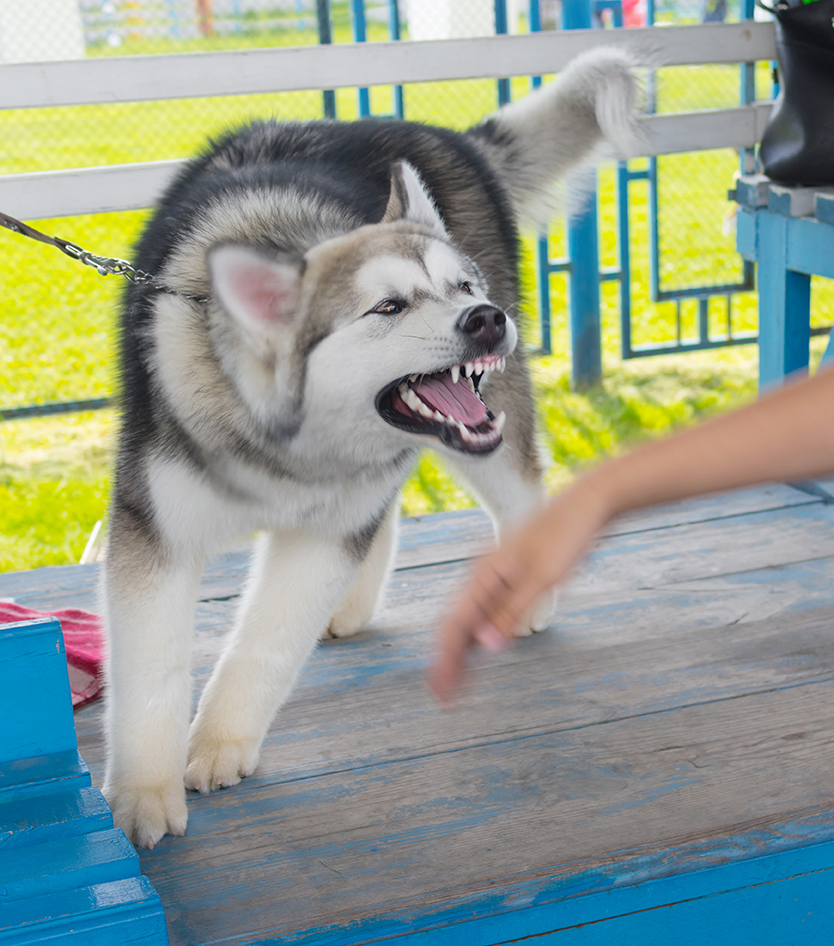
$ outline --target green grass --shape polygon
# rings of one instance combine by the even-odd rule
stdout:
[[[582,395],[569,390],[566,279],[556,276],[551,283],[554,355],[535,360],[533,371],[546,449],[553,463],[546,480],[551,489],[559,489],[579,470],[599,457],[743,403],[755,396],[756,347],[620,362],[618,300],[614,284],[602,285],[605,384]],[[4,314],[0,328],[0,406],[105,396],[115,391],[115,314],[122,285],[115,277],[104,278],[39,244],[0,230]],[[77,561],[95,522],[105,514],[116,419],[112,410],[0,424],[0,571]],[[188,156],[200,148],[206,139],[253,117],[306,118],[321,115],[320,93],[303,93],[9,111],[0,114],[4,148],[0,156],[0,173]],[[661,279],[663,287],[735,281],[741,272],[728,222],[726,193],[738,163],[732,150],[666,157],[661,160]],[[675,337],[675,306],[650,302],[648,288],[647,188],[640,181],[631,186],[633,335],[636,343]],[[464,129],[495,107],[495,83],[472,81],[413,85],[406,89],[406,117]],[[722,66],[660,71],[657,106],[663,111],[731,105],[737,100],[737,71]],[[103,254],[128,257],[147,213],[131,212],[46,221],[35,225]],[[425,455],[405,488],[403,511],[414,515],[473,503],[430,453]],[[609,168],[600,175],[600,233],[603,265],[616,265],[614,177]],[[756,299],[750,293],[734,298],[732,318],[735,331],[756,328]],[[834,295],[825,283],[814,280],[814,324],[834,322]],[[522,275],[529,300],[533,295],[532,239],[527,239]],[[709,307],[712,331],[721,331],[727,317],[725,302],[717,298]],[[356,117],[355,91],[338,91],[339,116]],[[313,40],[280,31],[260,37],[262,46]],[[128,43],[119,52],[170,52],[172,44]],[[372,89],[373,108],[378,114],[390,110],[391,89]],[[556,224],[550,241],[553,255],[564,254],[564,229]],[[695,333],[695,303],[683,305],[684,333]],[[535,343],[537,330],[529,302],[523,315],[529,340]],[[223,37],[222,47],[255,44],[256,36]],[[213,41],[198,39],[177,49],[209,49]],[[528,80],[513,80],[514,97],[524,94]],[[337,22],[337,38],[344,39],[346,26]],[[813,351],[818,358],[823,342],[816,340]],[[373,26],[373,38],[383,38],[381,28]]]

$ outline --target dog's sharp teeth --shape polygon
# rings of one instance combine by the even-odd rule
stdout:
[[[460,430],[461,435],[464,441],[471,443],[472,441],[472,434],[467,427],[463,424],[459,422],[458,426]]]
[[[506,420],[506,413],[502,410],[495,419],[493,425],[495,430],[500,434],[503,430]]]
[[[474,366],[474,370],[475,374],[480,375],[484,372],[484,366],[480,363],[476,363]]]
[[[498,365],[498,369],[502,374],[505,370],[506,364],[506,358],[502,356],[499,360]]]
[[[447,417],[439,411],[435,409],[433,417],[436,421],[443,422],[447,422]]]
[[[460,365],[455,365],[451,367],[450,371],[453,384],[458,384],[460,377]]]
[[[409,380],[411,383],[415,383],[419,376],[416,372],[410,376]]]
[[[476,390],[474,384],[471,379],[467,378],[466,381],[472,393],[476,393]]]
[[[403,400],[407,402],[409,390],[405,383],[401,383],[398,387],[397,391],[400,396]]]
[[[473,363],[467,362],[464,366],[464,372],[466,377],[471,377],[473,373],[474,369]]]

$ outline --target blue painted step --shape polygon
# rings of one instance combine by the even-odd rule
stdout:
[[[4,858],[6,853],[14,849],[113,828],[112,814],[99,789],[86,787],[81,789],[4,801],[0,798],[0,858]]]
[[[168,943],[165,919],[159,898],[145,877],[133,877],[128,879],[74,889],[26,900],[0,907],[0,942],[5,946],[30,946],[41,943],[77,943],[92,946],[161,946]]]
[[[122,831],[111,829],[89,833],[79,837],[63,838],[4,852],[0,862],[0,910],[15,901],[65,890],[136,877],[141,873],[138,856]]]
[[[0,801],[37,795],[53,794],[64,789],[80,789],[91,785],[89,770],[75,748],[72,749],[47,755],[5,761],[0,764]]]
[[[100,792],[91,786],[89,771],[78,753],[63,638],[59,622],[52,618],[0,626],[0,782],[0,944],[24,944],[77,942],[90,946],[162,946],[169,943],[162,906],[150,883],[141,875],[138,856],[123,832],[113,829],[112,816]]]
[[[0,626],[0,666],[2,670],[2,685],[0,689],[0,718],[3,722],[0,732],[0,763],[62,753],[77,749],[66,657],[60,624],[54,617]],[[7,765],[1,764],[0,769],[5,770]]]

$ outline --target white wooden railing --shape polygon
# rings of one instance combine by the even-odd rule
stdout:
[[[0,109],[60,106],[357,87],[480,78],[502,78],[558,72],[578,53],[599,45],[614,45],[631,50],[639,60],[657,66],[748,62],[775,59],[775,41],[772,23],[748,23],[618,30],[579,30],[457,40],[338,45],[93,59],[78,61],[0,65]],[[150,162],[0,176],[0,209],[23,220],[150,207],[182,161]],[[753,147],[761,138],[771,103],[756,103],[746,107],[644,116],[645,156],[725,147]]]

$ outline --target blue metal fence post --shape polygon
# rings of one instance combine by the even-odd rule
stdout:
[[[496,35],[503,35],[508,33],[508,28],[507,5],[506,0],[494,0],[495,29]],[[499,107],[509,102],[511,98],[510,79],[498,79],[497,86]]]
[[[350,6],[353,40],[357,43],[367,43],[367,19],[365,7],[365,0],[350,0]],[[397,0],[388,0],[388,33],[391,40],[401,40],[401,27]],[[372,117],[369,88],[357,88],[358,102],[358,112],[360,118]],[[402,119],[404,115],[404,103],[403,88],[400,84],[393,87],[393,112],[395,117]]]
[[[350,0],[350,5],[354,42],[363,43],[367,41],[364,0]],[[371,113],[369,92],[369,88],[357,88],[359,117],[369,117]]]
[[[320,44],[332,44],[332,33],[329,0],[316,0],[316,11]],[[324,90],[322,94],[324,114],[325,118],[336,119],[336,99],[334,90]]]
[[[570,317],[573,386],[578,389],[586,388],[600,382],[602,378],[598,236],[596,186],[588,196],[588,204],[582,213],[569,219],[567,223],[568,252],[571,264],[569,313]],[[592,28],[591,0],[563,0],[563,28],[568,29]]]
[[[401,39],[401,25],[399,11],[398,0],[389,0],[389,37],[393,40],[397,41]],[[398,85],[394,87],[394,112],[396,117],[400,119],[404,119],[404,94],[402,85]]]
[[[544,354],[550,354],[552,350],[551,329],[550,284],[550,268],[549,247],[547,234],[539,236],[536,242],[537,283],[539,302],[540,328],[540,351]],[[528,13],[528,24],[530,32],[540,32],[542,28],[540,12],[540,0],[529,0]],[[532,76],[531,81],[531,88],[535,89],[541,86],[542,80],[540,76]]]

